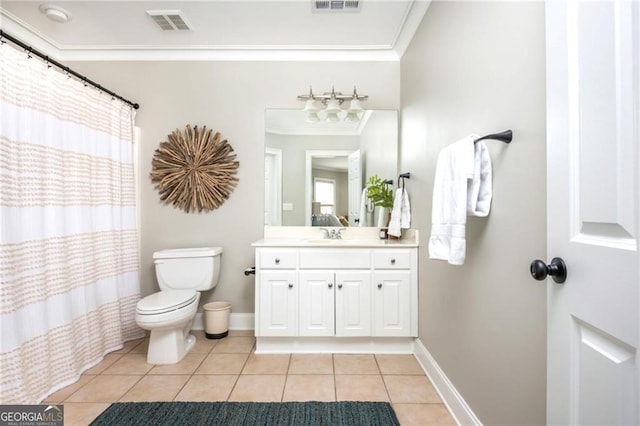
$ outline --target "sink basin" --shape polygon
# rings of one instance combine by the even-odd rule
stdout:
[[[309,239],[304,242],[311,244],[334,245],[363,245],[380,244],[379,240],[367,239]]]

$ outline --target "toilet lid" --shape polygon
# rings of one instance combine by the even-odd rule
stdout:
[[[137,307],[137,312],[148,314],[160,313],[179,309],[192,303],[197,298],[197,293],[192,290],[169,290],[167,291],[161,291],[145,297],[138,302]]]

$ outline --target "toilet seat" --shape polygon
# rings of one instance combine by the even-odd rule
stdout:
[[[195,302],[198,296],[197,292],[192,290],[169,290],[158,292],[145,297],[138,302],[136,310],[138,314],[147,315],[155,315],[169,312],[177,310],[189,305]]]

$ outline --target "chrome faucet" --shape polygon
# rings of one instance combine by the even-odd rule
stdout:
[[[342,231],[346,231],[346,228],[341,228],[337,229],[333,228],[330,229],[326,228],[319,228],[325,232],[324,237],[326,239],[342,239]]]

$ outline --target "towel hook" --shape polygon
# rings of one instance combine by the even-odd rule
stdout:
[[[402,183],[402,189],[404,193],[405,183],[405,179],[410,179],[410,172],[406,172],[399,175],[398,180],[398,187],[400,187],[400,180]]]

